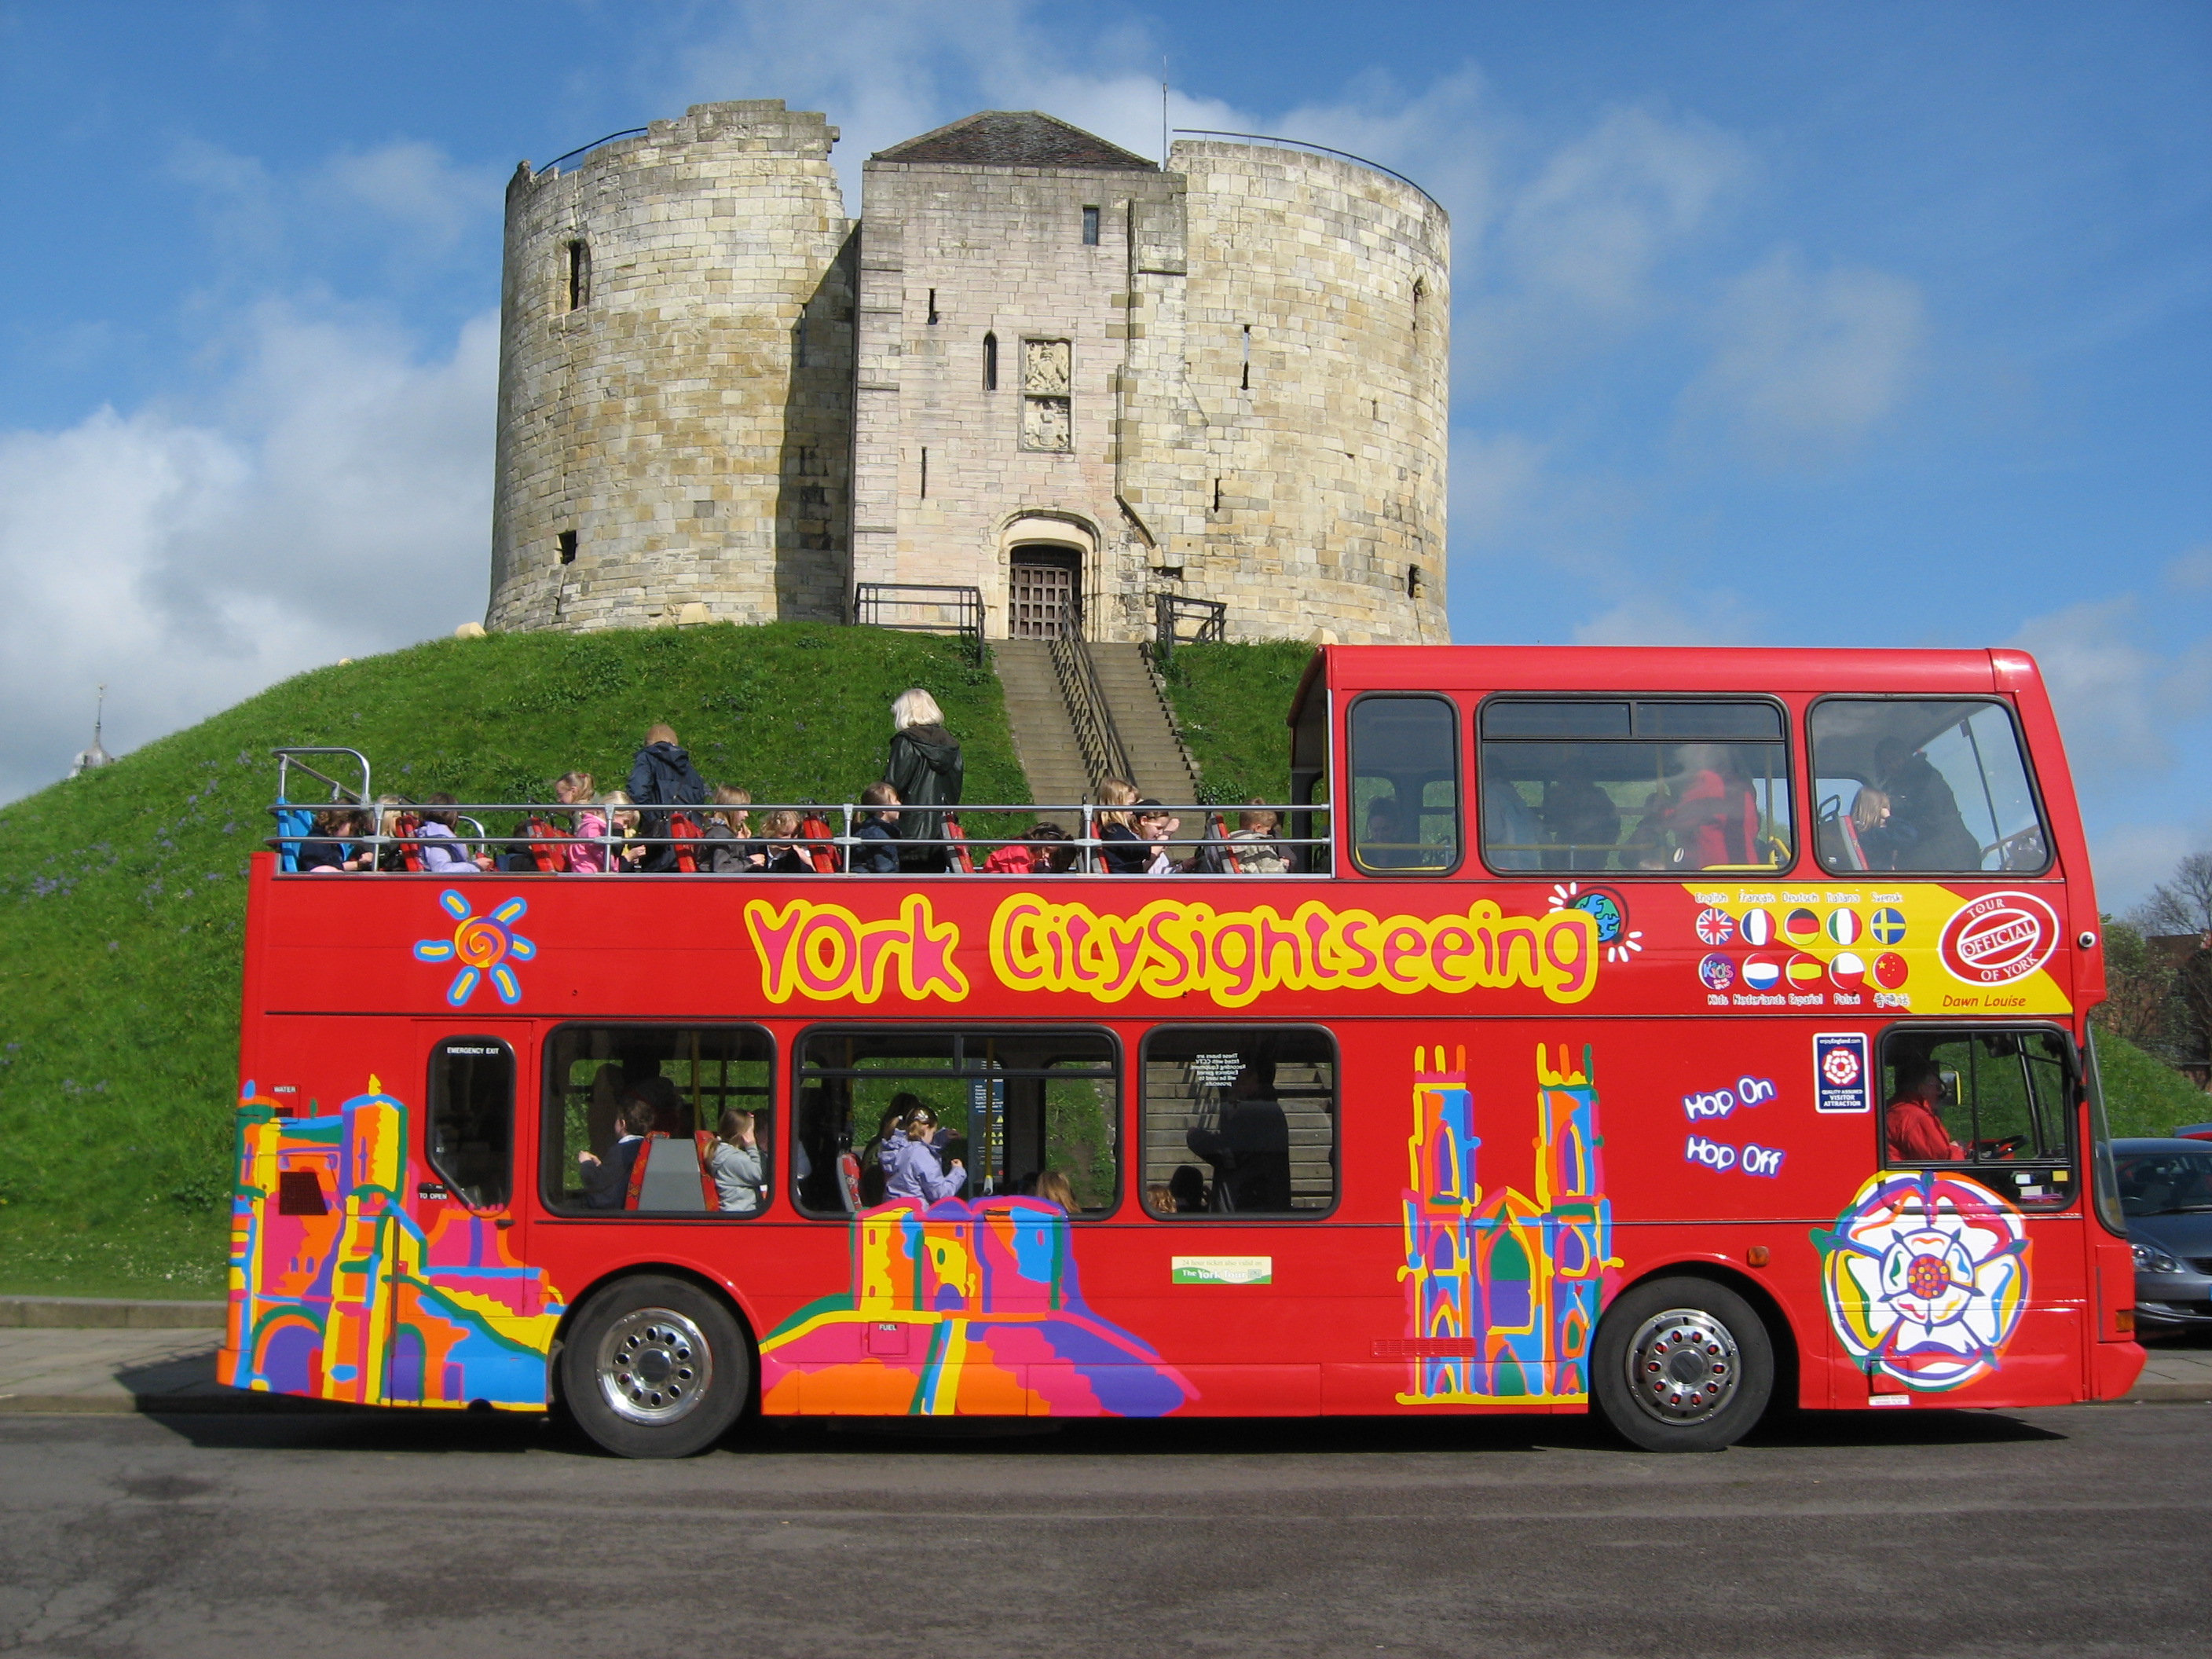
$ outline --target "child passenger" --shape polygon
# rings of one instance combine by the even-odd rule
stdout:
[[[923,1106],[908,1114],[899,1133],[886,1141],[878,1155],[886,1175],[884,1198],[919,1197],[931,1203],[956,1194],[965,1182],[965,1172],[961,1159],[942,1164],[932,1141],[937,1125],[933,1111]]]
[[[641,837],[641,817],[627,793],[617,789],[601,796],[601,805],[606,813],[605,832],[611,836],[611,856],[606,868],[612,872],[635,872],[643,867],[649,850]]]
[[[561,868],[570,873],[600,873],[605,870],[605,850],[603,841],[606,832],[605,814],[596,808],[592,799],[593,776],[587,771],[572,770],[554,781],[555,798],[560,804],[576,808],[569,833],[578,837],[592,837],[593,841],[575,840],[562,848]]]
[[[704,836],[708,843],[708,868],[714,874],[758,872],[766,865],[766,854],[761,843],[751,837],[749,807],[752,799],[748,790],[722,785],[714,791],[714,807],[708,814]]]
[[[851,868],[857,872],[890,874],[900,869],[897,824],[900,799],[895,788],[886,781],[867,785],[861,793],[861,805],[872,810],[865,814],[855,835],[861,844],[854,848]]]
[[[488,854],[479,852],[473,854],[457,837],[454,830],[456,797],[442,792],[428,796],[417,835],[423,871],[448,875],[471,874],[493,869],[493,860]]]
[[[816,867],[798,840],[801,824],[800,815],[795,811],[786,809],[769,813],[763,822],[765,871],[773,874],[817,874]]]
[[[1272,811],[1261,810],[1261,798],[1254,797],[1249,809],[1238,813],[1238,830],[1227,838],[1232,844],[1231,851],[1239,873],[1281,874],[1290,867],[1282,848],[1269,839],[1279,830],[1279,816]]]
[[[764,1181],[763,1158],[756,1139],[754,1114],[731,1108],[720,1115],[717,1140],[708,1158],[708,1168],[716,1185],[720,1211],[750,1214],[757,1211]]]

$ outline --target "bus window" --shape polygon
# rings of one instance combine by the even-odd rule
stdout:
[[[442,1039],[431,1049],[426,1151],[430,1165],[456,1198],[473,1209],[500,1209],[510,1201],[515,1059],[506,1043],[495,1038],[464,1036]]]
[[[748,1027],[570,1025],[556,1031],[547,1046],[544,1189],[549,1208],[572,1214],[714,1213],[727,1218],[750,1217],[766,1206],[774,1132],[771,1040],[764,1031]]]
[[[1882,1136],[1886,1162],[1893,1168],[1944,1164],[1975,1166],[1972,1173],[2029,1207],[2063,1206],[2074,1197],[2071,1133],[2074,1074],[2069,1045],[2059,1032],[1905,1029],[1890,1031],[1882,1046],[1885,1081]]]
[[[840,1218],[895,1196],[977,1198],[1055,1188],[1054,1176],[1067,1182],[1071,1213],[1099,1215],[1113,1209],[1118,1194],[1118,1062],[1112,1038],[1097,1030],[966,1031],[939,1028],[811,1031],[800,1048],[796,1084],[796,1131],[803,1159],[794,1159],[793,1185],[799,1208],[807,1214]],[[911,1139],[901,1127],[920,1108],[933,1121],[929,1164],[910,1168],[896,1194],[886,1157]],[[937,1189],[912,1195],[902,1188],[923,1182]]]
[[[1449,700],[1431,696],[1366,696],[1353,703],[1348,717],[1348,743],[1352,791],[1354,863],[1364,872],[1399,875],[1448,873],[1460,863],[1460,787],[1456,712]]]
[[[2003,704],[1992,701],[1828,698],[1814,706],[1809,721],[1817,810],[1816,850],[1825,868],[1839,873],[1867,870],[1948,875],[1996,871],[2038,872],[2049,864],[2048,845],[2012,720]]]
[[[1328,1033],[1313,1029],[1158,1028],[1147,1036],[1144,1051],[1143,1163],[1147,1207],[1156,1213],[1300,1214],[1325,1212],[1336,1202],[1336,1052]]]
[[[1303,842],[1320,842],[1298,847],[1291,860],[1292,868],[1318,874],[1328,873],[1332,866],[1332,848],[1328,841],[1329,824],[1326,808],[1328,799],[1328,696],[1317,688],[1309,693],[1292,732],[1290,803],[1295,809],[1291,816],[1289,834]]]
[[[1760,700],[1628,700],[1492,698],[1481,712],[1481,811],[1483,857],[1492,870],[1674,873],[1708,870],[1774,871],[1789,866],[1794,848],[1788,750],[1783,710]]]

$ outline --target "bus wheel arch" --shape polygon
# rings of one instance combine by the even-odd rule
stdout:
[[[1757,1425],[1775,1406],[1794,1404],[1798,1366],[1795,1335],[1778,1302],[1764,1286],[1720,1264],[1692,1261],[1658,1266],[1621,1289],[1607,1304],[1591,1343],[1590,1407],[1632,1443],[1652,1451],[1699,1452],[1723,1450]]]
[[[758,1350],[750,1322],[722,1285],[696,1270],[666,1263],[639,1262],[605,1273],[575,1297],[562,1320],[548,1357],[550,1392],[554,1407],[606,1451],[627,1457],[681,1457],[708,1449],[757,1404]]]

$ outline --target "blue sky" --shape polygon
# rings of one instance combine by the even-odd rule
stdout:
[[[302,666],[447,632],[484,603],[501,186],[512,167],[714,97],[775,96],[830,114],[854,211],[865,154],[979,107],[1042,107],[1153,154],[1164,58],[1176,125],[1279,133],[1351,149],[1412,174],[1452,210],[1455,239],[1451,604],[1460,640],[2024,645],[2041,657],[2061,703],[2108,903],[2125,904],[2212,834],[2212,10],[2191,3],[1206,5],[19,5],[0,1],[0,118],[8,144],[0,335],[0,800],[52,781],[82,741],[93,684],[108,682],[110,747],[143,742]]]

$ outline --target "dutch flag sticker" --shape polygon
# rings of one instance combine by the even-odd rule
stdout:
[[[1762,908],[1751,908],[1745,913],[1737,927],[1743,941],[1749,945],[1761,946],[1772,943],[1775,936],[1774,922],[1771,913]]]
[[[1855,912],[1848,909],[1837,909],[1829,915],[1826,928],[1828,937],[1837,945],[1848,945],[1858,942],[1862,931],[1860,920]]]
[[[1780,981],[1782,975],[1782,964],[1776,957],[1767,955],[1754,955],[1748,957],[1742,965],[1742,976],[1747,986],[1751,989],[1762,991],[1772,989]]]

